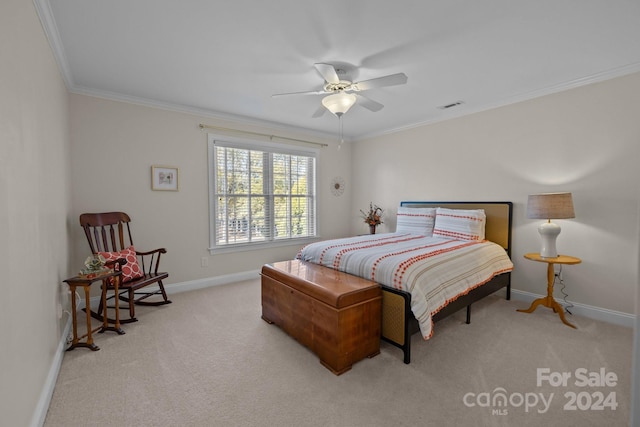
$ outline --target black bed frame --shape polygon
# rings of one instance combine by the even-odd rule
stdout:
[[[507,272],[496,276],[483,285],[472,290],[467,294],[460,297],[450,303],[433,316],[433,321],[437,322],[466,307],[466,323],[470,324],[471,304],[506,287],[506,299],[511,300],[511,273]],[[411,354],[411,336],[419,330],[419,325],[411,310],[411,293],[382,285],[383,292],[388,292],[403,297],[405,319],[403,323],[403,344],[382,335],[382,339],[397,347],[401,348],[404,354],[404,363],[409,365]],[[399,206],[428,207],[441,207],[467,209],[480,208],[484,205],[491,205],[496,204],[508,206],[508,226],[507,235],[501,243],[510,257],[511,255],[511,237],[513,204],[509,202],[470,202],[456,201],[441,202],[403,201]]]

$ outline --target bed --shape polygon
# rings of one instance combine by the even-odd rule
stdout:
[[[403,201],[398,209],[397,228],[395,232],[336,239],[313,243],[302,248],[296,258],[361,277],[380,284],[382,288],[382,339],[403,351],[404,363],[410,363],[411,351],[411,335],[420,331],[425,340],[432,336],[434,323],[466,307],[466,322],[470,323],[471,304],[506,287],[506,299],[510,299],[511,245],[512,202],[455,202]]]

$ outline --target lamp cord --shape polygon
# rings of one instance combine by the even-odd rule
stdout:
[[[568,295],[565,291],[566,286],[562,278],[562,265],[559,266],[559,271],[555,273],[555,276],[554,281],[557,281],[560,285],[561,286],[560,291],[563,295],[564,307],[565,312],[571,315],[572,315],[572,313],[569,309],[575,306],[567,300]]]

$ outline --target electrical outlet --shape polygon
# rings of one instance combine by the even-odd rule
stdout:
[[[62,305],[63,304],[59,303],[57,305],[57,311],[58,319],[61,319],[63,315],[63,310]]]
[[[202,257],[201,260],[201,267],[208,267],[208,261],[209,261],[208,257]]]

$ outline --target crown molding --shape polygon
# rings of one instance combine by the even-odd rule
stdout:
[[[465,108],[457,111],[446,112],[440,117],[390,129],[385,131],[361,135],[353,138],[352,141],[360,141],[404,131],[453,119],[514,104],[584,86],[620,77],[638,72],[640,72],[640,62],[635,62],[627,65],[602,72],[539,89],[522,93],[499,101],[470,108],[465,103]]]
[[[69,64],[50,5],[48,0],[32,0],[47,39],[50,45],[68,91],[72,93],[79,94],[155,108],[184,113],[231,122],[238,125],[264,127],[290,133],[295,131],[306,137],[314,137],[326,140],[336,140],[335,134],[307,129],[259,119],[182,105],[105,91],[83,87],[75,84]]]
[[[297,132],[306,137],[314,137],[331,140],[335,140],[336,136],[332,133],[313,130],[250,117],[220,112],[194,107],[164,102],[77,86],[74,82],[73,78],[55,20],[48,0],[32,0],[60,70],[67,89],[72,93],[80,94],[167,110],[227,121],[246,126],[257,126],[289,132]],[[473,107],[466,103],[463,109],[445,112],[439,117],[413,123],[379,132],[363,134],[345,138],[345,142],[359,141],[396,133],[501,107],[591,84],[619,77],[640,71],[640,62],[635,62],[627,65],[547,87],[526,92],[494,102]]]
[[[58,65],[67,89],[70,90],[73,86],[73,79],[66,55],[59,33],[56,23],[51,10],[50,5],[48,0],[32,0],[44,31],[46,37],[52,49],[54,57]]]
[[[255,118],[227,113],[201,108],[172,103],[164,102],[146,98],[128,95],[78,86],[68,89],[71,93],[121,102],[192,115],[219,120],[239,126],[248,127],[254,127],[285,132],[290,135],[293,132],[303,137],[312,138],[317,138],[332,141],[336,140],[336,135],[332,133],[318,131]]]

